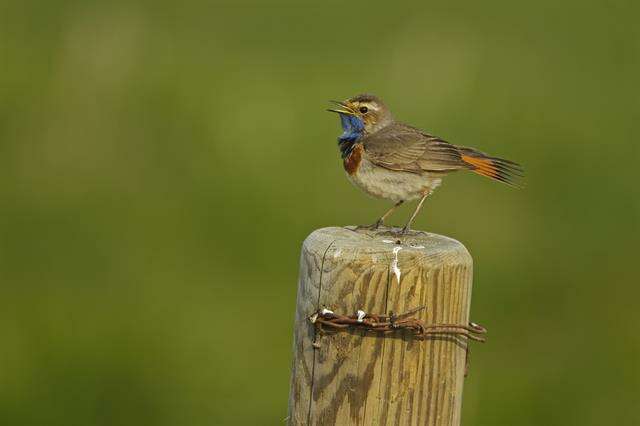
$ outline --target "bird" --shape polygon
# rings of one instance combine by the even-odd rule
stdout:
[[[336,106],[326,110],[339,114],[343,132],[338,138],[338,145],[348,179],[357,187],[372,197],[393,201],[393,206],[371,225],[358,228],[378,229],[399,206],[406,202],[418,200],[417,206],[400,233],[405,234],[410,231],[412,224],[427,198],[441,183],[444,176],[455,171],[466,170],[518,188],[524,175],[523,168],[518,163],[486,154],[474,148],[455,145],[413,126],[396,121],[390,110],[380,98],[371,94],[360,94],[342,101],[329,101]]]

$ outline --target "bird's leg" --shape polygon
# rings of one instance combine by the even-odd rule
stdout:
[[[404,200],[401,200],[396,203],[386,212],[377,220],[375,224],[374,224],[376,229],[381,225],[383,224],[387,217],[393,213],[397,207],[404,203]]]
[[[394,212],[397,207],[404,203],[404,200],[401,200],[396,203],[386,212],[373,224],[372,225],[364,226],[361,228],[374,229],[378,229],[382,224],[383,226],[384,222],[388,216]]]
[[[404,234],[409,231],[412,223],[415,218],[420,210],[425,200],[430,194],[430,192],[426,192],[422,197],[418,203],[418,204],[415,210],[407,223],[403,228],[401,231],[401,234]]]

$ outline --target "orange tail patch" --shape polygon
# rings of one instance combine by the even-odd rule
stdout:
[[[498,176],[498,171],[490,159],[472,157],[465,155],[460,156],[464,162],[469,164],[473,166],[473,171],[481,175],[489,177],[494,178]]]
[[[469,165],[471,170],[478,174],[503,182],[512,186],[519,187],[518,181],[523,175],[522,168],[516,163],[498,158],[466,155],[462,154],[460,159]]]

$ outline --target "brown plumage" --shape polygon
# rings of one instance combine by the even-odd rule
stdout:
[[[394,201],[396,205],[379,219],[372,227],[378,227],[395,208],[405,201],[420,199],[418,206],[403,231],[407,231],[426,197],[439,185],[444,175],[459,170],[468,170],[518,188],[518,179],[523,176],[523,170],[517,163],[485,154],[473,148],[454,145],[411,126],[395,121],[390,111],[378,97],[366,94],[354,97],[342,102],[336,102],[341,108],[329,110],[341,114],[344,133],[338,140],[344,159],[344,166],[350,180],[369,195]]]
[[[518,187],[518,178],[522,177],[522,170],[520,166],[513,162],[496,157],[492,157],[472,148],[453,145],[439,138],[407,125],[395,122],[370,135],[364,135],[360,142],[364,148],[368,159],[380,166],[392,170],[403,171],[421,174],[426,172],[445,173],[460,170],[471,170],[479,174]]]

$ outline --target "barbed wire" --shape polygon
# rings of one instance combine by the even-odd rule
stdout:
[[[421,320],[410,316],[426,308],[421,306],[401,314],[395,314],[391,311],[388,315],[367,313],[361,309],[352,315],[345,315],[337,314],[331,310],[324,308],[317,311],[309,317],[309,321],[314,325],[319,335],[344,331],[348,329],[361,329],[384,334],[393,333],[403,329],[412,333],[417,339],[424,339],[440,335],[462,337],[482,343],[486,341],[485,336],[487,332],[486,328],[474,322],[470,322],[466,325],[444,323],[427,325]],[[470,364],[470,347],[467,343],[465,349],[466,353],[465,360],[465,368],[464,377],[468,375]],[[313,343],[314,348],[319,349],[320,345],[317,339]]]
[[[426,308],[421,306],[401,314],[395,314],[391,311],[388,315],[367,313],[361,310],[352,315],[342,315],[325,308],[317,311],[309,317],[310,322],[315,325],[317,331],[322,333],[335,332],[351,328],[357,328],[385,334],[405,330],[411,332],[415,337],[420,338],[437,335],[452,335],[467,338],[474,341],[485,342],[487,330],[480,325],[472,322],[466,325],[444,323],[436,324],[426,324],[421,320],[410,316]]]

